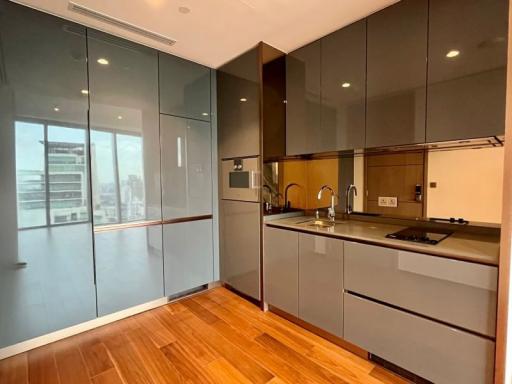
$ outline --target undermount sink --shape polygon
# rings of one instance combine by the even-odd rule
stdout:
[[[336,223],[334,222],[319,220],[312,220],[311,223],[308,223],[307,226],[315,227],[320,228],[327,228],[334,227]]]

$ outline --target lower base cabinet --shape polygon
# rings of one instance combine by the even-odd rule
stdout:
[[[494,353],[495,343],[488,339],[469,333],[365,299],[345,293],[344,298],[344,338],[348,341],[361,347],[378,356],[437,384],[489,384],[493,382]]]
[[[298,317],[298,233],[293,231],[279,229],[270,227],[266,227],[264,231],[264,290],[265,300],[267,304],[271,305],[296,317]]]
[[[170,296],[207,284],[213,281],[213,252],[212,219],[169,224],[163,225],[165,295]]]
[[[97,301],[98,315],[102,316],[158,299],[164,296],[162,248],[162,225],[131,228],[106,232],[95,233],[96,270],[97,282]]]
[[[300,233],[299,238],[299,318],[338,337],[343,337],[343,241],[331,238]]]

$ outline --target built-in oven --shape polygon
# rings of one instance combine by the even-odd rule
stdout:
[[[259,182],[260,178],[259,163],[259,157],[251,157],[249,158],[239,158],[224,160],[222,162],[222,199],[229,200],[233,200],[253,202],[259,202],[259,193],[260,189]]]

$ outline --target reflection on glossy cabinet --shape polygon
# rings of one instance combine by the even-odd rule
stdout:
[[[293,231],[285,230],[266,226],[264,230],[264,293],[266,303],[295,316],[299,315],[298,306],[299,293],[298,290],[298,273],[299,269],[298,262],[298,233]]]
[[[156,51],[146,47],[93,30],[88,30],[90,101],[91,152],[93,201],[95,224],[105,224],[161,218],[160,161],[158,91],[158,61]]]
[[[298,260],[299,280],[299,307],[298,318],[340,337],[343,335],[343,241],[331,238],[300,233],[299,238],[299,255]]]
[[[210,69],[199,64],[171,55],[159,52],[159,70],[160,112],[171,115],[184,117],[208,121],[210,120]]]
[[[0,212],[1,218],[0,234],[0,349],[30,339],[93,319],[96,315],[92,239],[91,212],[87,165],[87,119],[88,101],[82,90],[87,90],[86,33],[84,27],[8,1],[0,1],[0,37],[1,45],[0,78]]]
[[[164,252],[165,294],[171,296],[200,286],[212,282],[213,278],[213,256],[212,219],[163,225]]]
[[[321,39],[321,129],[316,132],[321,151],[328,151],[364,148],[365,142],[366,65],[366,20],[364,19],[341,29]]]
[[[313,153],[322,151],[322,141],[319,137],[321,116],[321,103],[320,96],[321,86],[320,82],[321,70],[321,44],[320,39],[288,54],[286,60],[286,95],[287,99],[286,112],[286,155],[293,155]]]
[[[160,130],[161,134],[162,162],[162,197],[163,219],[170,219],[212,214],[211,137],[210,123],[170,116],[161,115],[161,123]]]
[[[260,300],[260,204],[258,203],[225,200],[221,200],[219,208],[220,212],[220,274],[221,280],[227,283],[239,291],[255,299]]]
[[[217,69],[218,124],[218,136],[219,158],[223,159],[237,157],[258,156],[260,151],[260,51],[259,46],[250,50]]]
[[[403,0],[368,17],[367,26],[368,30],[367,41],[367,106],[366,147],[376,147],[425,142],[425,117],[427,58],[427,34],[428,0]]]
[[[162,243],[162,225],[141,227],[95,233],[95,242],[98,315],[102,316],[154,300],[164,296]]]
[[[431,142],[491,136],[504,134],[506,73],[507,55],[508,1],[504,0],[483,1],[479,0],[467,0],[462,2],[455,0],[431,0],[429,15],[429,49],[427,119],[427,141]]]

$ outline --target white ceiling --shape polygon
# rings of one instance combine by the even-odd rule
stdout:
[[[260,42],[263,41],[285,52],[289,52],[389,5],[398,0],[72,0],[77,3],[93,10],[177,40],[175,45],[169,46],[70,11],[68,0],[15,0],[20,3],[141,43],[211,67],[216,68]],[[180,6],[188,8],[191,12],[184,14],[179,11]]]

